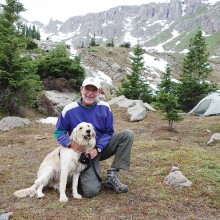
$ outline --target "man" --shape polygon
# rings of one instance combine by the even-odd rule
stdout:
[[[120,182],[117,175],[120,169],[128,169],[130,165],[130,158],[131,146],[132,146],[134,137],[133,132],[127,129],[116,134],[114,134],[113,119],[113,115],[109,106],[107,103],[98,99],[100,88],[99,80],[89,77],[84,80],[80,89],[82,95],[79,99],[65,107],[59,116],[54,133],[54,135],[58,142],[64,147],[68,147],[79,153],[82,153],[84,149],[72,144],[69,136],[74,128],[81,122],[88,122],[94,125],[96,133],[96,147],[89,152],[94,163],[95,169],[100,176],[101,171],[100,168],[100,161],[104,160],[114,155],[115,155],[111,168],[107,170],[107,176],[103,184],[105,188],[113,190],[118,193],[123,193],[128,192],[128,187]],[[80,186],[85,197],[93,197],[98,195],[102,185],[96,175],[92,166],[80,175]]]

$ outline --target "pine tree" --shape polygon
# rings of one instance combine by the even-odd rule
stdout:
[[[23,37],[40,40],[40,34],[39,30],[36,30],[36,26],[35,25],[33,26],[30,25],[29,28],[27,25],[23,24],[21,27],[21,36]]]
[[[36,37],[37,40],[41,40],[41,37],[40,32],[41,31],[37,30]]]
[[[32,30],[32,31],[31,35],[32,39],[36,39],[36,29],[35,25],[33,25]]]
[[[208,54],[207,49],[207,47],[205,39],[202,35],[202,31],[200,27],[199,29],[195,35],[195,37],[190,40],[189,49],[189,51],[184,59],[182,71],[182,75],[189,75],[193,78],[197,80],[206,80],[209,73],[213,71],[208,63],[209,52]]]
[[[180,84],[178,85],[177,92],[179,99],[180,105],[182,110],[187,111],[191,110],[199,101],[209,93],[216,90],[214,85],[207,82],[207,79],[212,70],[208,63],[208,59],[209,53],[207,52],[205,39],[202,34],[200,27],[194,38],[190,39],[189,51],[184,59],[182,67],[182,73],[180,76]]]
[[[126,76],[126,78],[122,81],[122,85],[117,94],[120,95],[125,95],[126,98],[135,99],[139,99],[149,103],[152,101],[152,96],[150,88],[149,90],[149,85],[148,83],[143,81],[142,76],[144,69],[144,62],[143,57],[144,51],[140,45],[139,42],[136,47],[134,49],[134,56],[130,57],[132,61],[131,66],[131,73]]]
[[[95,33],[94,36],[91,40],[89,44],[89,46],[98,46],[100,45],[96,43]]]
[[[6,0],[6,4],[2,4],[0,5],[3,9],[3,13],[0,16],[0,37],[1,41],[0,48],[0,85],[1,89],[0,102],[1,110],[5,110],[12,114],[13,113],[19,113],[20,107],[26,105],[35,106],[36,102],[36,97],[42,86],[39,76],[36,75],[36,68],[31,61],[29,57],[21,57],[20,55],[22,49],[25,49],[26,44],[20,29],[21,25],[19,23],[19,13],[25,10],[23,6],[19,1],[15,0]]]
[[[38,69],[37,73],[41,76],[41,80],[49,77],[50,76],[54,78],[64,78],[68,80],[73,78],[75,82],[75,86],[80,86],[85,77],[85,70],[81,65],[80,59],[79,55],[74,57],[76,58],[72,59],[68,56],[70,55],[66,45],[65,44],[61,44],[49,52],[46,56],[40,58],[36,61]]]
[[[106,47],[114,47],[114,39],[112,37],[111,41],[106,44]]]
[[[170,91],[174,89],[173,88],[171,78],[171,70],[169,66],[170,65],[167,65],[165,71],[165,73],[164,71],[161,79],[161,83],[158,86],[159,91],[163,90],[168,93],[168,92],[172,92]]]
[[[161,82],[158,87],[159,89],[156,96],[156,106],[160,111],[161,109],[162,115],[164,120],[168,120],[169,124],[169,129],[173,129],[173,124],[174,120],[176,122],[183,120],[182,116],[178,114],[178,107],[179,109],[178,98],[176,94],[175,96],[174,90],[174,86],[171,80],[171,70],[169,66],[167,65],[166,69],[162,76]]]
[[[174,121],[177,122],[183,120],[183,118],[182,116],[178,114],[178,110],[177,110],[179,106],[178,102],[178,98],[175,94],[167,92],[164,90],[162,90],[156,97],[156,106],[161,110],[163,117],[163,119],[168,121],[169,123],[168,129],[173,129],[173,125]]]

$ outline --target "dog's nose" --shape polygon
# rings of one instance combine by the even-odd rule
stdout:
[[[91,130],[89,128],[88,130],[87,128],[86,133],[90,134]]]

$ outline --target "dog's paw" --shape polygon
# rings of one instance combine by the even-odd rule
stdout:
[[[43,193],[38,193],[37,196],[37,198],[42,198],[46,195]]]
[[[77,193],[78,194],[73,194],[73,197],[77,199],[81,199],[83,197],[81,195]]]
[[[62,202],[67,202],[68,200],[68,198],[66,197],[60,197],[59,201]]]

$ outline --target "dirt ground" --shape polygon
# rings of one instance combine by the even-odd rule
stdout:
[[[84,198],[80,200],[73,199],[71,195],[71,188],[66,189],[69,201],[65,204],[59,202],[59,193],[50,188],[45,190],[45,198],[40,199],[34,198],[17,199],[12,195],[15,190],[28,187],[34,183],[39,165],[46,155],[59,145],[53,136],[54,125],[44,124],[35,121],[41,116],[31,118],[31,125],[10,130],[6,132],[0,132],[0,215],[9,212],[13,212],[12,219],[63,219],[132,219],[220,219],[220,143],[217,142],[209,146],[205,145],[213,133],[220,133],[220,116],[201,117],[183,115],[184,121],[174,124],[174,131],[167,130],[168,121],[162,121],[159,113],[149,112],[147,116],[143,121],[130,123],[127,119],[126,110],[112,106],[114,115],[116,132],[128,128],[135,133],[135,139],[132,150],[130,170],[119,173],[121,181],[129,186],[129,192],[125,194],[117,194],[108,190],[102,190],[99,196],[91,199]],[[176,188],[165,185],[163,180],[173,165],[178,166],[184,175],[193,183],[191,187]],[[104,180],[106,174],[105,170],[109,167],[112,159],[102,162],[102,176]]]

